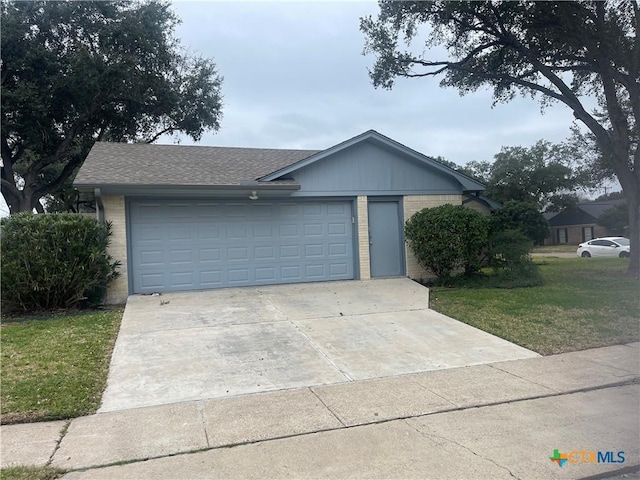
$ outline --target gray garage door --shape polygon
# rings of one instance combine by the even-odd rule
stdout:
[[[132,283],[134,293],[216,288],[223,287],[354,279],[353,236],[351,201],[322,202],[276,201],[168,201],[136,200],[129,203]]]

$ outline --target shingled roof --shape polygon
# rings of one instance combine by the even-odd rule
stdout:
[[[97,142],[91,150],[74,181],[75,187],[90,187],[102,185],[140,186],[145,185],[199,186],[236,186],[245,184],[290,165],[319,152],[318,150],[299,150],[193,146]]]
[[[580,225],[596,223],[599,217],[607,210],[615,206],[625,203],[625,199],[612,199],[593,202],[581,203],[573,207],[545,216],[549,222],[549,226],[558,227],[570,225]]]

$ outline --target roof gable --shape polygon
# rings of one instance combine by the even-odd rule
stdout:
[[[372,143],[384,149],[392,151],[397,155],[414,162],[419,165],[440,173],[453,179],[462,186],[463,191],[485,191],[485,186],[473,179],[442,164],[437,161],[403,145],[373,130],[370,130],[327,149],[304,158],[292,164],[261,177],[259,181],[272,181],[291,176],[295,172],[353,147],[367,142]]]
[[[283,176],[277,177],[274,181],[289,179],[300,185],[299,195],[399,195],[434,194],[459,194],[463,192],[460,183],[452,176],[414,159],[405,156],[392,149],[384,148],[377,143],[364,140],[335,152],[319,161],[309,163]]]

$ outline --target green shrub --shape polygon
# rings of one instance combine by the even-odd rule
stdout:
[[[424,209],[412,216],[405,224],[405,235],[420,265],[432,271],[438,278],[447,279],[455,270],[462,269],[468,274],[480,270],[482,253],[487,243],[488,221],[487,217],[478,212],[459,205],[443,205],[438,207]]]
[[[99,302],[104,294],[107,284],[117,276],[118,262],[114,262],[106,252],[110,236],[110,225],[102,225],[92,218],[75,214],[64,213],[37,215],[29,213],[21,213],[2,219],[1,284],[2,310],[6,311],[14,309],[33,310],[68,308]]]
[[[527,235],[519,229],[510,229],[492,233],[490,237],[490,257],[496,281],[512,287],[534,286],[542,284],[542,279],[537,266],[532,261],[530,255],[533,243]]]
[[[495,233],[508,230],[519,229],[532,241],[540,245],[548,235],[549,231],[549,226],[547,221],[542,214],[538,206],[533,203],[517,201],[509,201],[490,218],[490,232]]]

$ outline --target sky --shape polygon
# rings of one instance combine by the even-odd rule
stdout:
[[[189,52],[213,59],[224,79],[222,90],[224,101],[222,122],[219,132],[205,134],[199,143],[205,145],[246,147],[324,149],[371,129],[429,156],[440,156],[461,165],[473,160],[491,160],[502,146],[533,145],[539,138],[557,142],[567,139],[573,116],[567,107],[557,106],[547,109],[543,116],[538,102],[529,98],[521,98],[492,108],[492,91],[486,90],[460,97],[456,89],[440,88],[438,79],[399,79],[391,91],[373,88],[368,72],[375,60],[372,55],[363,56],[364,35],[359,29],[359,17],[378,14],[376,2],[192,2],[174,1],[173,9],[183,21],[175,32]],[[171,143],[173,138],[163,138],[160,143]],[[184,137],[182,144],[194,143]]]
[[[556,105],[546,108],[543,115],[538,100],[519,97],[508,103],[492,106],[492,92],[486,89],[460,97],[456,89],[440,87],[436,78],[399,79],[392,90],[374,89],[368,74],[375,60],[373,55],[363,55],[364,35],[359,29],[359,17],[378,14],[378,3],[365,1],[329,2],[290,1],[286,2],[219,2],[206,1],[173,1],[173,9],[182,21],[175,33],[189,53],[213,59],[223,77],[223,115],[220,131],[205,133],[198,144],[210,146],[325,149],[366,131],[372,129],[428,156],[441,156],[460,165],[473,160],[492,160],[503,146],[530,146],[540,139],[559,142],[569,137],[573,117],[568,107]],[[175,143],[175,138],[164,137],[157,143]],[[7,206],[0,200],[0,215],[8,213]],[[180,144],[193,144],[188,137],[180,137]]]

